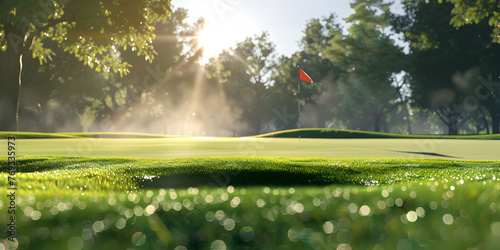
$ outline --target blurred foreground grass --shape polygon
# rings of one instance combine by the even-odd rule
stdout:
[[[19,158],[17,179],[17,228],[20,249],[264,249],[465,249],[469,248],[496,249],[500,247],[500,215],[496,213],[500,208],[500,161],[463,161],[432,159],[340,159],[261,157],[208,157],[172,159],[89,157],[27,156]],[[5,195],[0,200],[0,224],[8,224],[8,201]],[[0,179],[3,190],[7,188],[6,157],[0,157],[2,172]],[[3,246],[10,247],[9,241],[2,241]]]

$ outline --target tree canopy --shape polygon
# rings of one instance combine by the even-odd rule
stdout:
[[[64,0],[57,1],[50,0],[38,1],[38,5],[28,0],[8,0],[0,2],[0,45],[3,52],[7,55],[4,63],[9,66],[5,77],[7,84],[4,94],[5,106],[10,109],[16,105],[18,110],[20,103],[22,63],[23,56],[28,52],[42,64],[51,60],[55,53],[47,44],[53,42],[65,52],[74,56],[85,65],[98,71],[111,71],[118,72],[123,75],[128,73],[131,64],[120,59],[119,52],[129,49],[148,60],[153,60],[155,53],[152,42],[155,36],[154,32],[155,24],[166,21],[171,12],[169,0],[153,1],[143,0],[139,1],[131,0],[100,1],[94,0],[86,1]]]

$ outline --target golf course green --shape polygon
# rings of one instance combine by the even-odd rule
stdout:
[[[0,247],[7,249],[283,249],[496,249],[500,246],[500,157],[496,152],[500,145],[500,140],[480,136],[476,138],[409,137],[373,138],[335,138],[275,138],[280,136],[262,136],[235,138],[137,136],[125,134],[116,135],[82,134],[38,134],[34,137],[24,133],[16,142],[15,209],[17,240],[0,242]],[[6,146],[1,153],[0,187],[7,191],[11,183]],[[0,223],[6,225],[12,222],[9,212],[13,204],[8,195],[0,197]],[[0,139],[5,146],[8,140]],[[301,134],[307,137],[306,129]]]
[[[25,155],[53,155],[76,156],[116,156],[162,158],[212,156],[275,156],[298,157],[343,158],[434,158],[476,160],[500,160],[500,156],[497,152],[500,147],[500,140],[458,139],[303,139],[299,140],[295,138],[224,138],[195,137],[191,138],[161,138],[147,139],[141,138],[131,139],[101,138],[36,139],[20,140],[18,154]],[[0,151],[1,155],[6,155],[6,146]],[[0,140],[0,143],[6,144],[6,140]]]

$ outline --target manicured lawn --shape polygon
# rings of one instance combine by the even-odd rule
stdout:
[[[476,247],[494,249],[500,246],[500,216],[497,212],[500,208],[500,161],[465,161],[434,159],[341,159],[262,157],[208,157],[165,159],[97,157],[27,156],[19,158],[17,179],[18,191],[17,222],[20,248],[55,249],[65,248],[74,249],[153,249],[157,248],[178,249],[292,249],[318,248],[323,249],[351,248],[416,249],[420,248],[449,249]],[[8,202],[7,197],[3,195],[1,209],[6,211]],[[8,220],[6,213],[0,213],[0,223],[6,224]],[[7,183],[7,174],[3,172],[0,183]],[[2,168],[6,167],[6,157],[0,157]]]
[[[64,133],[60,134],[16,133],[17,174],[15,178],[16,189],[16,223],[19,249],[312,249],[498,249],[500,245],[500,160],[498,135],[463,137],[410,136],[353,131],[307,129],[300,131],[301,141],[296,138],[298,131],[288,131],[260,136],[237,138],[183,137],[125,133]],[[9,178],[7,170],[7,139],[0,140],[6,146],[0,149],[0,188],[7,191]],[[4,194],[0,199],[0,225],[10,223],[9,198]],[[8,240],[0,241],[0,249],[14,246]],[[2,131],[0,138],[5,138],[14,133]]]
[[[500,160],[500,155],[497,150],[500,146],[500,140],[432,139],[301,139],[281,138],[158,138],[151,139],[81,138],[70,138],[68,139],[44,139],[18,140],[18,154],[27,155],[55,155],[78,156],[112,156],[165,158],[180,157],[213,156],[276,156],[299,157],[341,158],[435,158],[473,160]],[[1,147],[0,155],[6,155],[8,147]],[[0,144],[7,144],[6,140],[0,140]]]

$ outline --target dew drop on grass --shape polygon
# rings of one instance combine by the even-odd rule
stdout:
[[[260,199],[258,199],[256,203],[258,207],[262,207],[266,204],[264,200]]]
[[[140,206],[135,206],[133,210],[135,215],[138,216],[138,217],[143,215],[144,211],[142,207]]]
[[[55,216],[56,215],[59,213],[59,209],[58,211],[57,207],[53,207],[50,209],[50,213]]]
[[[93,223],[92,227],[95,232],[98,233],[104,230],[104,223],[101,221],[97,221]]]
[[[214,220],[215,216],[213,212],[210,211],[205,214],[205,218],[208,222],[212,222]]]
[[[154,213],[156,209],[155,206],[151,205],[148,205],[145,210],[148,215],[150,215]]]
[[[298,242],[300,240],[299,235],[299,233],[295,230],[292,228],[288,230],[288,237],[290,241],[294,242]]]
[[[226,230],[229,231],[233,230],[235,227],[235,221],[233,219],[229,218],[225,220],[224,221],[223,225]]]
[[[216,211],[215,215],[215,219],[220,220],[222,220],[225,216],[225,214],[223,210],[219,210],[217,211]]]
[[[164,196],[165,196],[166,192],[166,190],[162,188],[162,189],[159,190],[159,195]]]
[[[444,217],[442,218],[444,223],[447,225],[449,225],[453,224],[453,216],[450,214],[446,214],[442,216]]]
[[[394,199],[390,198],[386,201],[388,207],[393,207],[394,205]]]
[[[173,205],[173,209],[176,211],[180,211],[182,208],[182,204],[179,202],[175,202]]]
[[[236,197],[235,197],[231,200],[230,204],[232,208],[235,208],[240,204],[241,200],[237,195]]]
[[[213,201],[213,196],[212,195],[208,195],[205,197],[205,201],[208,203],[212,203]]]
[[[221,200],[226,201],[227,201],[228,197],[228,194],[227,193],[223,193],[221,196]]]
[[[170,196],[169,194],[170,198],[170,199],[175,200],[177,197],[177,195],[174,190],[173,193],[171,190],[170,192]]]
[[[67,245],[69,250],[79,250],[83,248],[84,244],[84,243],[81,237],[75,236],[71,238],[68,241]]]
[[[253,240],[255,234],[253,228],[248,226],[242,227],[239,233],[242,240],[242,241],[247,242],[249,242]]]
[[[425,209],[422,207],[418,207],[416,210],[416,215],[417,213],[418,217],[422,218],[425,217]]]
[[[144,233],[140,232],[137,232],[133,234],[131,239],[133,244],[136,246],[142,246],[146,241],[146,235]]]
[[[370,209],[367,205],[363,205],[362,207],[361,205],[360,211],[359,209],[360,215],[364,216],[368,216],[370,213]]]
[[[416,212],[414,211],[409,211],[406,215],[407,220],[410,222],[414,222],[416,221],[418,217]]]
[[[336,249],[339,250],[350,250],[352,249],[350,245],[346,243],[342,243],[341,245],[340,243]]]
[[[400,198],[398,198],[395,200],[395,204],[399,207],[401,207],[403,204],[403,200]]]
[[[121,218],[117,220],[115,224],[116,228],[121,230],[122,229],[126,226],[126,220],[123,218]]]
[[[415,191],[411,191],[409,195],[411,198],[415,199],[417,197],[417,193]]]
[[[332,222],[328,221],[324,223],[322,227],[324,232],[327,234],[332,234],[334,230],[334,226]]]
[[[31,215],[32,220],[36,220],[35,221],[40,219],[41,217],[41,212],[37,210],[36,210],[32,212]]]
[[[382,196],[386,198],[387,197],[389,196],[389,192],[387,190],[383,190],[382,192]]]
[[[348,205],[348,209],[350,213],[356,213],[356,212],[358,208],[356,204],[355,203],[351,203]]]
[[[429,206],[432,210],[436,210],[438,206],[437,202],[433,201],[432,200],[429,204]]]
[[[384,201],[380,200],[377,202],[377,207],[381,210],[386,208],[386,203]]]
[[[221,240],[215,240],[215,242],[214,240],[210,246],[210,250],[226,250],[227,248],[225,242]]]
[[[295,212],[300,213],[302,213],[304,211],[304,207],[303,204],[299,203],[298,203],[294,205],[294,208]]]
[[[321,202],[319,198],[314,198],[313,200],[313,204],[314,206],[318,206],[322,203]]]

